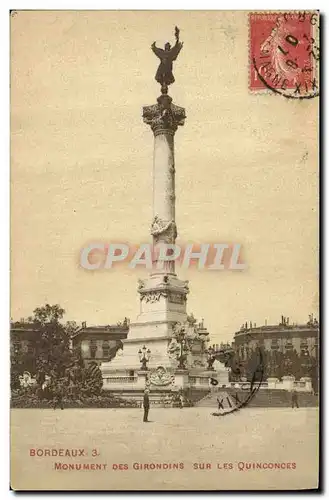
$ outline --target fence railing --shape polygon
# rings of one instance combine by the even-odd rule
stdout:
[[[112,384],[127,383],[132,384],[137,383],[137,377],[123,376],[119,376],[115,377],[105,377],[105,383],[108,384]]]

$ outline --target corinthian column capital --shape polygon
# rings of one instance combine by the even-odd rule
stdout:
[[[178,127],[179,126],[183,126],[186,117],[184,108],[177,106],[172,103],[172,98],[167,95],[162,95],[157,99],[158,103],[154,105],[143,107],[143,119],[146,124],[150,125],[155,136],[163,133],[167,134],[174,135]]]

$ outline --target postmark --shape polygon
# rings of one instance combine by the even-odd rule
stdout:
[[[225,416],[238,411],[247,406],[256,395],[260,388],[264,378],[264,359],[262,351],[260,347],[257,347],[254,353],[253,359],[251,360],[252,364],[251,375],[249,379],[243,378],[241,376],[245,368],[234,352],[230,351],[224,352],[222,360],[225,366],[231,368],[231,373],[242,381],[237,385],[240,390],[232,391],[228,392],[224,390],[218,393],[217,404],[218,402],[218,411],[211,414],[214,416]]]
[[[310,99],[319,95],[320,27],[320,17],[318,11],[302,12],[294,11],[290,12],[258,12],[249,14],[249,90],[253,93],[261,93],[267,90],[290,99]]]

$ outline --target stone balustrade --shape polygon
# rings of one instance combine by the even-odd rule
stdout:
[[[174,383],[169,388],[168,384],[162,387],[153,386],[154,391],[157,387],[160,391],[167,390],[177,390],[181,388],[186,388],[190,387],[196,389],[204,389],[209,387],[212,391],[221,390],[224,388],[228,388],[242,390],[250,390],[250,381],[241,381],[229,382],[217,376],[216,372],[209,372],[198,375],[190,375],[185,371],[178,371],[175,375]],[[271,377],[261,383],[255,382],[255,387],[259,387],[260,390],[274,389],[279,390],[286,390],[288,391],[295,390],[299,392],[313,392],[311,377],[303,377],[297,382],[293,376],[285,376],[280,380],[277,378]],[[128,389],[143,390],[146,385],[146,380],[147,372],[141,371],[133,376],[123,375],[105,376],[103,388],[106,390]],[[218,384],[214,386],[209,383],[211,378],[217,379]]]
[[[312,381],[310,377],[302,377],[299,382],[294,380],[296,379],[292,376],[283,376],[281,380],[277,378],[273,377],[268,378],[267,381],[261,382],[259,389],[270,389],[285,390],[289,391],[294,390],[301,392],[313,392]],[[237,389],[246,389],[250,388],[250,382],[231,382],[230,386]],[[255,385],[258,387],[258,383],[256,381]]]
[[[114,384],[127,383],[131,384],[133,383],[137,383],[138,380],[137,377],[123,376],[117,376],[113,377],[107,377],[103,380],[107,384]]]

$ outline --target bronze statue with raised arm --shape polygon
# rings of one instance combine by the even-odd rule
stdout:
[[[162,94],[167,94],[168,90],[168,85],[174,83],[175,79],[172,71],[173,67],[173,63],[177,58],[183,46],[183,42],[179,42],[179,30],[177,26],[175,28],[175,33],[176,43],[172,48],[168,41],[165,45],[164,50],[157,47],[154,41],[151,47],[153,51],[160,60],[161,61],[156,73],[155,78],[157,82],[161,84],[161,90]]]

